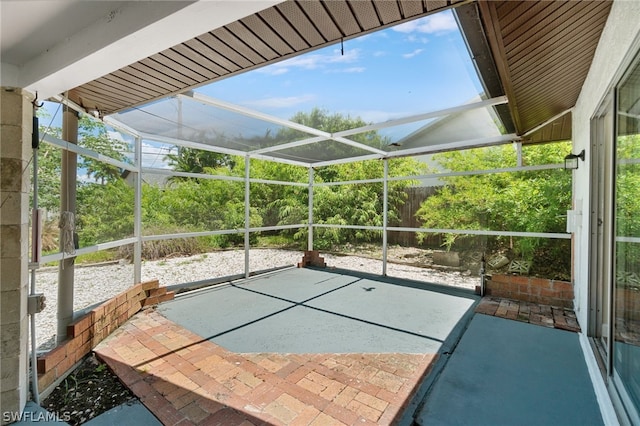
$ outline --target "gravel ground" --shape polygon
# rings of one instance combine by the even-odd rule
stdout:
[[[240,250],[207,253],[193,256],[143,262],[142,270],[142,280],[160,279],[160,285],[170,285],[244,273],[244,251]],[[74,312],[99,303],[112,297],[131,286],[133,282],[133,265],[121,262],[92,266],[75,266]],[[37,316],[36,342],[39,350],[46,351],[54,347],[56,331],[57,292],[58,268],[43,268],[36,273],[36,292],[46,294],[46,309]],[[473,289],[479,282],[479,278],[466,273],[441,271],[394,263],[387,263],[387,275],[396,277]],[[252,249],[250,253],[250,269],[254,271],[295,264],[302,259],[303,252],[274,249]],[[382,261],[363,257],[322,254],[328,266],[372,273],[382,273]]]

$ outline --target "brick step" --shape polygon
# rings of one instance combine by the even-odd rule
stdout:
[[[167,288],[165,287],[158,287],[160,288],[155,288],[148,290],[148,297],[159,296],[161,296],[167,293]]]
[[[165,287],[165,293],[160,295],[150,296],[144,300],[142,306],[145,307],[168,301],[173,300],[175,296],[175,292],[171,291],[172,292],[167,292]]]
[[[303,260],[296,265],[301,268],[308,266],[321,267],[327,267],[326,263],[323,257],[320,256],[319,251],[315,250],[309,251],[308,250],[304,252]]]

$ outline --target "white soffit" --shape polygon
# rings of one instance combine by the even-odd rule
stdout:
[[[2,63],[3,72],[1,84],[22,87],[32,92],[39,91],[39,98],[46,98],[59,94],[180,43],[281,2],[276,0],[234,1],[229,0],[211,1],[144,1],[112,2],[99,0],[89,3],[101,8],[109,4],[113,7],[99,19],[83,23],[82,29],[69,36],[56,30],[50,33],[62,36],[60,40],[42,40],[40,44],[34,44],[32,40],[16,40],[12,47],[19,43],[29,46],[34,53],[28,58],[18,55],[8,55],[26,61],[22,63]],[[29,14],[20,12],[28,9],[37,10],[40,1],[24,0],[18,3],[20,8],[3,7],[1,16],[3,29],[12,26],[4,23],[13,22],[18,26],[22,20],[25,24],[32,18]],[[58,11],[66,10],[75,3],[79,7],[87,7],[88,2],[76,1],[54,1],[61,7]],[[59,25],[66,20],[59,17],[55,21]],[[78,19],[71,12],[68,20]],[[77,29],[80,25],[76,22],[72,22]],[[31,32],[26,36],[32,36],[38,33]],[[17,81],[4,81],[9,78]]]

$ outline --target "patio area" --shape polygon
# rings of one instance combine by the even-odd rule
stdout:
[[[163,424],[353,424],[390,424],[400,422],[422,380],[433,367],[440,353],[449,351],[461,332],[461,326],[471,315],[478,298],[467,292],[414,283],[343,272],[306,269],[290,269],[189,294],[137,315],[97,346],[95,351]]]
[[[146,312],[137,316],[96,351],[163,424],[334,424],[391,424],[399,417],[421,378],[429,371],[436,354],[318,354],[234,353],[203,339],[153,312]]]
[[[575,317],[571,311],[493,298],[481,298],[464,291],[337,270],[290,269],[190,293],[139,313],[95,348],[98,354],[162,424],[273,424],[277,425],[404,424],[476,424],[478,413],[482,414],[482,424],[509,424],[553,420],[555,424],[603,424],[585,362],[575,363],[580,347],[577,334],[567,330]]]

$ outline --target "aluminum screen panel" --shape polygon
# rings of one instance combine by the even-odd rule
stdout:
[[[204,104],[192,99],[173,97],[113,115],[114,119],[142,133],[205,145],[233,150],[240,152],[247,152],[309,138],[315,135],[252,117],[243,114]]]
[[[331,140],[325,140],[317,143],[287,149],[276,151],[270,153],[273,157],[312,164],[329,161],[337,161],[371,155],[372,153],[363,149],[346,145],[342,143]]]

